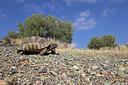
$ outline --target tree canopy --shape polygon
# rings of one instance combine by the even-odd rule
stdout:
[[[89,49],[98,49],[104,47],[114,47],[118,45],[115,43],[115,37],[110,34],[109,35],[105,35],[101,37],[100,38],[96,36],[97,37],[92,37],[91,40],[87,46]]]
[[[33,14],[32,16],[27,18],[28,19],[25,19],[24,23],[19,22],[17,25],[18,29],[18,33],[17,33],[14,31],[10,31],[6,37],[2,39],[9,40],[11,38],[16,39],[14,38],[19,38],[33,36],[39,36],[48,38],[52,38],[58,40],[68,43],[71,43],[73,39],[74,26],[73,28],[72,23],[69,19],[66,23],[66,21],[61,21],[63,20],[58,19],[54,16],[50,15],[46,17],[44,14]]]

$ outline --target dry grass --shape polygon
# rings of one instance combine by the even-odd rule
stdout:
[[[26,38],[23,38],[19,39],[10,39],[11,46],[12,45],[21,45],[22,43],[25,39]]]
[[[100,50],[112,50],[110,51],[114,50],[118,51],[116,50],[121,51],[128,51],[128,47],[125,45],[121,45],[119,46],[118,46],[114,48],[104,47],[105,48],[100,48]]]
[[[69,44],[69,48],[74,49],[75,49],[76,45],[76,43],[71,43],[73,44]]]
[[[67,48],[65,49],[57,49],[57,52],[63,54],[76,56],[80,56],[93,57],[101,57],[114,58],[112,57],[117,58],[128,58],[128,53],[127,49],[124,50],[123,48],[123,52],[121,48],[121,50],[96,50],[82,49],[73,49]]]
[[[51,38],[48,38],[48,39],[50,42],[58,44],[58,47],[59,49],[68,48],[74,49],[76,46],[76,44],[75,43],[69,44],[68,44],[64,42],[58,41],[60,40],[55,40]]]

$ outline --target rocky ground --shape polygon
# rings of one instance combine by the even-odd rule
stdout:
[[[120,53],[122,54],[116,53],[116,51],[113,55],[112,52],[106,52],[100,53],[95,51],[79,50],[58,49],[56,55],[51,54],[47,55],[40,56],[39,54],[22,55],[18,55],[17,52],[17,47],[13,46],[11,47],[0,47],[0,85],[4,84],[5,85],[15,85],[128,85],[128,52],[126,53]]]

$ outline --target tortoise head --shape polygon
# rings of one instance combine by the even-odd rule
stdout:
[[[58,44],[51,44],[50,47],[52,49],[59,47],[58,46]]]

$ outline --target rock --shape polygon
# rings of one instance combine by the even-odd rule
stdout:
[[[73,66],[74,71],[75,70],[79,70],[78,66]]]
[[[54,76],[57,76],[57,73],[53,71],[50,71],[49,73]]]
[[[115,73],[111,72],[112,75],[115,75],[113,74]]]
[[[120,66],[118,70],[120,70],[124,71],[126,68],[122,66]]]
[[[0,73],[0,77],[1,76],[4,74]]]
[[[8,78],[5,80],[12,83],[13,81],[14,83],[14,78],[12,77]]]
[[[87,85],[93,85],[93,83],[91,82]]]
[[[121,82],[118,81],[113,84],[117,85],[121,85]],[[126,83],[125,85],[127,85]]]
[[[87,74],[83,73],[81,74],[84,79],[86,76],[86,75]]]
[[[11,77],[9,78],[8,78],[5,80],[0,80],[0,85],[15,85],[17,83],[13,80],[15,79]]]
[[[91,68],[88,68],[87,71],[89,74],[91,72]]]
[[[104,70],[100,72],[104,75],[108,75],[108,72]]]
[[[118,75],[123,78],[127,77],[128,75],[123,72],[125,71],[119,70],[118,71]]]
[[[32,85],[32,82],[28,81],[26,85]]]
[[[8,82],[4,80],[0,80],[0,85],[8,85]]]
[[[66,74],[64,72],[61,76],[62,79],[66,81],[68,80],[66,79],[68,79]]]
[[[42,67],[40,68],[38,73],[47,73],[47,67]]]
[[[107,63],[109,63],[109,61],[104,61]]]
[[[94,76],[99,77],[103,77],[105,76],[101,74],[97,74]]]
[[[46,66],[50,65],[48,63],[44,63],[45,67]]]
[[[18,67],[13,66],[10,68],[15,69]]]
[[[109,75],[109,78],[112,79],[114,77],[111,75]]]
[[[59,62],[59,65],[63,66],[64,64],[61,62]]]
[[[90,78],[88,77],[86,77],[85,80],[85,82],[89,83],[90,82]]]
[[[42,85],[44,84],[40,81],[36,81],[35,85]]]
[[[104,83],[104,85],[112,85],[109,83]]]
[[[90,74],[92,75],[96,75],[98,73],[94,72],[91,71]]]
[[[109,67],[109,65],[107,64],[102,64],[103,68],[103,69],[107,70]]]
[[[92,69],[93,71],[99,68],[98,66],[92,66]]]

